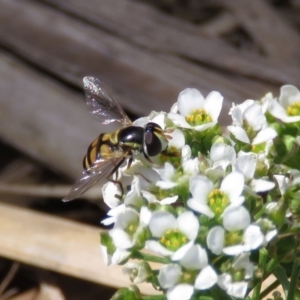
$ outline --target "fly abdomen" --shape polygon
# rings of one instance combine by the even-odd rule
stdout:
[[[102,133],[92,142],[88,148],[87,153],[84,158],[83,162],[83,166],[85,170],[92,168],[97,161],[101,160],[105,160],[109,159],[114,156],[114,152],[118,150],[119,148],[117,143],[115,143],[114,138],[115,133],[111,134],[106,133]]]

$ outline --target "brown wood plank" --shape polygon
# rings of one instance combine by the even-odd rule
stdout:
[[[81,87],[81,79],[84,75],[91,74],[98,76],[112,86],[123,106],[138,114],[147,115],[152,109],[168,111],[172,104],[176,101],[178,93],[186,87],[197,87],[205,94],[214,89],[219,90],[225,97],[225,103],[227,107],[231,106],[231,101],[239,102],[250,97],[260,97],[270,89],[270,85],[228,74],[219,74],[208,69],[163,53],[152,53],[133,46],[120,39],[106,33],[47,7],[31,1],[1,0],[0,21],[1,30],[0,35],[0,42],[31,61],[63,79]],[[48,25],[55,19],[53,26]],[[224,115],[227,119],[227,108]],[[12,18],[17,14],[19,18]]]
[[[253,39],[260,45],[262,49],[268,56],[286,63],[290,65],[295,65],[299,67],[300,55],[299,49],[300,47],[300,36],[296,29],[279,15],[271,5],[265,1],[257,0],[242,0],[238,1],[232,0],[222,0],[222,3],[233,12],[238,21],[250,34]]]
[[[82,171],[82,167],[81,163],[88,146],[95,137],[101,132],[105,131],[106,127],[95,120],[89,113],[84,100],[84,96],[68,90],[60,84],[48,78],[46,79],[40,74],[29,69],[10,57],[0,54],[0,134],[1,138],[21,151],[34,158],[42,162],[53,170],[56,170],[67,174],[73,178],[78,176]]]
[[[201,27],[182,21],[162,13],[150,6],[136,1],[126,0],[89,0],[85,1],[75,0],[41,0],[73,14],[103,28],[116,35],[155,52],[164,52],[169,55],[173,55],[186,57],[212,67],[218,70],[223,70],[245,76],[279,84],[289,83],[299,85],[299,80],[300,70],[292,63],[286,66],[286,60],[271,59],[251,53],[242,52],[233,48],[221,40],[213,39],[201,34]]]
[[[100,284],[113,287],[129,286],[129,279],[125,275],[121,273],[121,266],[106,266],[103,261],[100,249],[99,235],[100,229],[96,227],[85,225],[44,214],[38,213],[31,210],[16,207],[6,204],[0,203],[0,256],[31,265],[65,274]],[[141,286],[144,293],[152,293],[153,289],[148,285],[145,284]]]

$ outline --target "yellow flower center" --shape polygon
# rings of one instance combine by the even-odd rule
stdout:
[[[300,102],[294,102],[294,103],[289,106],[288,106],[286,110],[288,115],[293,116],[299,116],[300,114]]]
[[[186,116],[186,121],[192,126],[202,125],[203,124],[212,122],[212,118],[208,115],[204,109],[194,109],[190,115]]]
[[[229,204],[229,200],[226,194],[222,191],[218,189],[214,189],[213,191],[209,193],[208,198],[208,202],[209,206],[216,216],[216,218],[219,218]]]
[[[179,229],[175,229],[173,230],[167,230],[160,240],[160,243],[168,249],[172,251],[175,251],[188,242],[188,241],[187,237],[181,232],[177,230]]]
[[[243,232],[242,230],[238,230],[240,231],[228,232],[226,233],[225,238],[225,245],[227,246],[231,246],[241,244],[243,240]]]
[[[129,224],[128,225],[125,230],[130,236],[133,236],[136,231],[138,227],[138,222],[132,222]]]

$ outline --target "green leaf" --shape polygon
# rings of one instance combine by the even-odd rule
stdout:
[[[274,269],[273,273],[276,277],[282,286],[284,291],[286,297],[289,287],[289,282],[285,269],[280,265],[279,265]]]

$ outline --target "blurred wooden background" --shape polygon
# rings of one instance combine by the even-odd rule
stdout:
[[[0,286],[1,299],[27,300],[34,299],[98,299],[108,299],[112,291],[104,286],[118,287],[126,284],[121,275],[114,279],[115,268],[104,268],[99,249],[99,222],[105,215],[95,202],[77,201],[65,204],[59,201],[81,171],[81,161],[90,142],[101,132],[113,130],[98,123],[88,113],[82,89],[82,77],[89,75],[98,77],[112,88],[124,108],[132,118],[149,114],[152,109],[168,111],[177,98],[178,93],[186,87],[197,87],[204,95],[213,90],[219,90],[225,98],[221,121],[225,126],[229,121],[227,114],[232,102],[238,103],[248,98],[260,98],[269,90],[278,95],[280,86],[289,83],[300,87],[300,0],[239,0],[151,0],[84,0],[0,0],[0,200],[0,273],[2,280]]]

